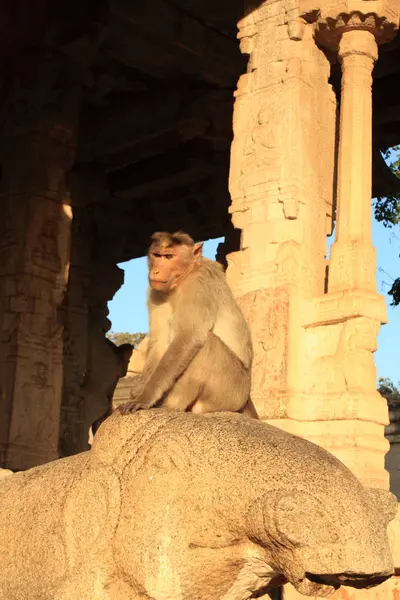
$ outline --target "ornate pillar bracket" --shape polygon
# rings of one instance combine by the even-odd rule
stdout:
[[[378,0],[349,0],[351,1],[322,6],[318,12],[315,25],[315,38],[323,46],[334,51],[338,50],[343,34],[353,31],[368,31],[374,35],[377,44],[389,43],[396,35],[399,25],[400,3],[396,0],[385,2]],[[305,17],[309,10],[306,1],[302,6],[302,13]]]

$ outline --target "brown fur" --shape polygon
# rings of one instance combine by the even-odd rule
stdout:
[[[153,234],[149,254],[149,274],[150,286],[148,296],[150,325],[149,344],[145,367],[131,402],[118,409],[123,413],[158,405],[173,410],[200,413],[223,411],[240,412],[254,418],[259,418],[250,399],[252,352],[250,332],[242,313],[236,302],[228,285],[221,265],[201,256],[201,244],[195,244],[191,238],[183,232],[172,234],[162,232]]]

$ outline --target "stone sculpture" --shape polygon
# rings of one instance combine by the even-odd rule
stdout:
[[[387,536],[387,524],[394,516],[398,504],[389,492],[365,488],[342,463],[320,447],[267,424],[235,414],[224,413],[199,415],[154,409],[127,416],[112,415],[98,431],[92,450],[5,478],[0,487],[0,600],[195,600],[246,600],[288,581],[302,594],[324,596],[340,586],[371,587],[392,576],[393,566]]]

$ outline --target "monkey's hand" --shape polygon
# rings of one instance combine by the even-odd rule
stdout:
[[[132,414],[138,411],[139,410],[148,408],[149,407],[145,405],[140,402],[136,401],[132,401],[122,405],[117,408],[117,412],[118,412],[123,415]]]

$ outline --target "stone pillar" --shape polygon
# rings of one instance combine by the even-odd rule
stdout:
[[[372,71],[378,56],[377,42],[389,41],[394,34],[398,17],[383,5],[367,3],[364,16],[359,3],[352,8],[349,2],[348,11],[338,13],[337,6],[332,5],[321,10],[316,28],[318,41],[337,53],[342,66],[342,80],[338,158],[336,234],[329,263],[327,294],[313,300],[313,313],[306,326],[309,338],[315,349],[310,376],[311,388],[307,404],[315,419],[322,416],[322,422],[308,428],[311,439],[331,450],[354,472],[365,485],[388,488],[389,479],[384,467],[384,458],[389,446],[384,436],[384,428],[388,421],[387,403],[376,390],[376,372],[373,355],[377,347],[377,337],[381,323],[385,323],[387,319],[384,299],[376,293],[376,264],[375,249],[372,244]],[[379,15],[372,13],[378,9],[384,12]]]
[[[277,2],[249,3],[248,13],[238,25],[242,51],[249,55],[248,71],[239,79],[233,118],[234,137],[231,152],[230,189],[232,203],[230,209],[234,226],[241,230],[241,250],[228,255],[227,278],[249,322],[253,337],[254,359],[252,396],[261,418],[306,435],[299,425],[313,420],[313,412],[302,410],[310,388],[310,359],[305,325],[312,309],[312,299],[324,294],[326,266],[326,235],[331,233],[334,195],[336,112],[336,97],[329,83],[330,63],[323,51],[318,48],[313,37],[313,25],[305,23],[299,16],[298,6],[290,0],[282,0]]]
[[[123,367],[118,351],[118,347],[105,337],[106,333],[111,329],[111,323],[108,317],[108,309],[107,304],[124,283],[124,271],[114,264],[100,258],[93,262],[92,273],[88,297],[88,318],[87,359],[85,376],[82,386],[82,391],[84,395],[84,401],[82,413],[83,421],[83,429],[82,433],[86,442],[89,429],[94,420],[102,416],[110,406],[116,385],[119,377],[123,377],[126,373]]]
[[[378,48],[373,32],[368,30],[350,30],[344,32],[339,43],[338,55],[342,66],[342,78],[338,165],[336,238],[331,250],[328,292],[333,293],[357,289],[376,294],[376,262],[375,249],[372,245],[372,220],[371,201],[372,179],[372,72],[378,56]]]
[[[390,490],[400,499],[400,395],[396,395],[393,399],[389,398],[389,411],[390,423],[385,430],[385,435],[390,444],[390,448],[385,458],[385,465],[390,475]]]
[[[299,3],[283,1],[250,5],[247,16],[238,24],[242,51],[250,55],[248,72],[239,79],[234,114],[234,136],[230,176],[231,210],[234,226],[242,230],[241,251],[228,255],[228,279],[249,321],[254,344],[253,399],[262,418],[278,426],[316,442],[338,456],[367,485],[388,488],[388,477],[384,467],[384,456],[388,446],[383,434],[387,418],[387,404],[376,391],[376,376],[373,357],[379,325],[386,320],[384,300],[376,293],[374,251],[371,240],[371,73],[377,54],[375,38],[380,42],[390,39],[397,25],[398,15],[383,3],[367,2],[368,17],[360,14],[363,3],[358,2],[354,12],[338,15],[338,4],[317,8],[314,2],[304,0]],[[339,136],[337,130],[335,99],[328,81],[330,66],[327,56],[332,57],[338,50],[344,74]],[[333,209],[336,199],[338,211],[337,234],[330,262],[326,260],[326,235],[331,234]],[[315,34],[320,45],[329,46],[326,54],[316,46]],[[385,13],[376,18],[372,14],[377,8]]]
[[[85,395],[82,389],[87,367],[88,343],[88,291],[90,287],[92,271],[92,249],[94,245],[94,220],[90,205],[95,199],[100,200],[103,192],[97,183],[97,174],[85,167],[75,168],[70,173],[68,179],[74,216],[72,224],[71,237],[70,267],[66,299],[62,310],[64,327],[63,336],[64,355],[63,360],[63,389],[60,420],[59,446],[61,458],[87,449],[87,437],[84,432],[84,405]]]
[[[10,67],[10,77],[5,76],[6,98],[4,104],[5,116],[1,148],[2,159],[0,261],[0,464],[14,470],[25,469],[57,458],[62,387],[63,331],[59,313],[68,280],[70,234],[72,214],[65,176],[73,161],[80,99],[80,85],[75,82],[69,63],[48,51],[34,51]]]
[[[108,316],[107,304],[123,283],[124,272],[113,262],[112,240],[98,239],[98,212],[110,205],[110,198],[104,171],[87,165],[74,168],[68,177],[74,214],[72,229],[70,274],[67,291],[67,301],[63,312],[64,322],[64,381],[61,411],[60,454],[66,456],[88,449],[88,431],[91,423],[102,415],[110,404],[115,385],[119,376],[124,376],[123,359],[116,346],[106,339],[105,335],[111,326]],[[102,251],[107,248],[107,255]]]

